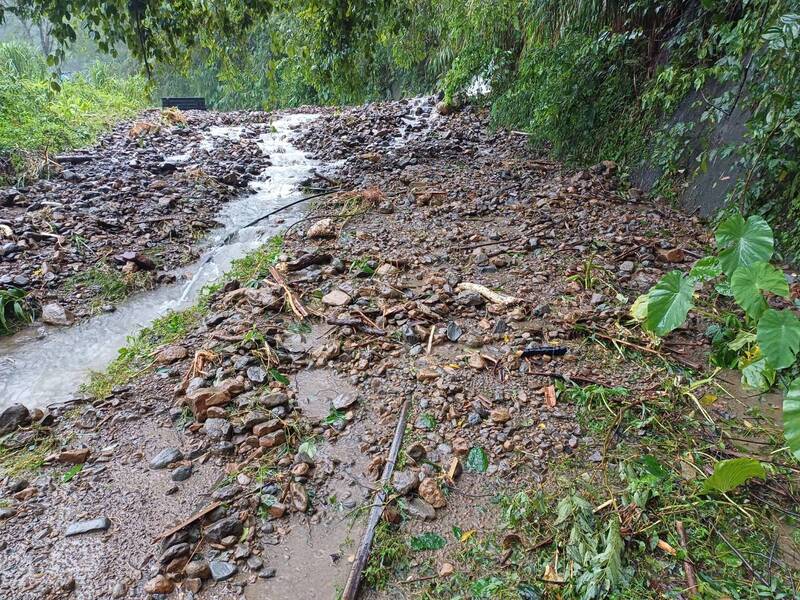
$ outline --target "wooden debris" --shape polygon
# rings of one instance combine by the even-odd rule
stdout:
[[[354,562],[341,596],[342,600],[356,600],[363,570],[367,563],[376,527],[381,518],[387,497],[387,488],[393,472],[404,434],[408,411],[411,401],[411,395],[404,401],[396,427],[394,437],[390,449],[388,460],[385,465],[381,479],[381,490],[376,494],[365,531]]]
[[[482,285],[469,282],[462,282],[456,287],[457,291],[467,291],[474,292],[479,294],[494,304],[498,304],[504,306],[509,306],[520,303],[520,299],[493,291]]]

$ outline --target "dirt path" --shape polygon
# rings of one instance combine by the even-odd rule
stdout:
[[[701,256],[708,236],[693,218],[620,194],[612,162],[572,174],[532,153],[521,136],[487,129],[486,115],[472,109],[441,117],[429,100],[376,105],[328,113],[305,128],[296,143],[335,168],[324,175],[346,190],[316,202],[313,217],[288,229],[272,273],[267,260],[242,266],[216,291],[186,334],[165,344],[154,338],[135,377],[118,385],[107,397],[74,407],[51,427],[24,428],[6,438],[6,445],[41,449],[55,459],[21,482],[18,474],[3,480],[3,519],[0,523],[0,597],[138,598],[143,597],[298,599],[334,598],[344,583],[402,403],[410,396],[413,403],[388,510],[367,576],[368,598],[446,597],[471,585],[475,597],[493,597],[491,577],[507,562],[476,563],[468,545],[484,535],[496,535],[497,554],[541,540],[508,539],[507,517],[534,518],[518,495],[565,483],[559,478],[598,478],[611,450],[605,433],[579,417],[580,404],[551,387],[559,379],[626,389],[629,397],[657,400],[661,364],[621,360],[613,347],[585,343],[588,335],[626,339],[619,324],[631,301],[667,271]],[[69,523],[106,517],[107,531],[64,537]],[[697,360],[678,334],[663,354],[685,363]],[[89,450],[83,470],[64,483],[71,451]],[[204,508],[202,516],[160,541],[154,538]],[[672,571],[659,583],[665,591],[683,586],[680,574]],[[634,443],[641,434],[625,428],[617,441]],[[397,524],[416,555],[394,537]],[[395,580],[400,563],[411,582]],[[11,455],[17,465],[31,450]],[[473,586],[488,580],[479,595]]]

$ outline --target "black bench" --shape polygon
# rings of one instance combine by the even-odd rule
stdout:
[[[166,108],[175,107],[181,110],[206,110],[205,98],[201,97],[162,97],[162,108]]]

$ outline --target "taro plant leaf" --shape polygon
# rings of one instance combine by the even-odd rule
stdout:
[[[743,348],[757,341],[754,333],[747,331],[740,331],[733,340],[726,345],[730,349],[738,352]]]
[[[713,256],[708,256],[696,261],[689,273],[690,277],[702,282],[709,281],[718,277],[722,274],[722,269],[717,257]]]
[[[714,286],[715,291],[722,296],[729,297],[733,296],[730,285],[729,281],[722,281]]]
[[[757,478],[766,479],[766,474],[764,469],[760,462],[751,458],[737,458],[733,459],[718,461],[714,466],[714,473],[703,482],[703,491],[707,493],[714,491],[722,493],[726,493],[741,485],[753,477]]]
[[[762,292],[767,291],[783,297],[789,297],[789,287],[783,272],[779,269],[765,262],[759,262],[748,266],[741,266],[736,269],[731,278],[731,287],[735,300],[745,311],[747,315],[754,319],[759,319],[768,306]]]
[[[795,458],[800,461],[800,376],[791,382],[783,401],[783,416],[784,436]]]
[[[721,222],[717,228],[715,234],[717,245],[720,250],[719,261],[724,273],[730,277],[741,266],[749,266],[758,262],[768,262],[772,256],[774,248],[774,240],[773,233],[768,223],[762,217],[754,215],[745,220],[741,215],[736,214]]]
[[[677,270],[664,275],[660,281],[648,292],[649,299],[647,309],[646,328],[660,336],[664,336],[681,325],[685,321],[689,311],[693,306],[694,280]]]
[[[630,312],[632,318],[638,322],[644,322],[647,318],[649,297],[646,293],[638,297],[631,307]]]
[[[409,542],[411,549],[415,551],[436,550],[443,548],[446,544],[446,540],[437,533],[428,532],[417,536],[412,537]]]
[[[474,447],[470,449],[467,457],[465,466],[468,471],[483,473],[488,469],[489,461],[487,454],[483,448],[479,447]]]
[[[793,365],[800,347],[800,321],[789,308],[779,311],[770,308],[763,314],[758,323],[756,337],[763,356],[771,367],[777,370],[787,368]]]
[[[776,373],[775,369],[768,364],[766,358],[762,357],[744,366],[741,370],[742,374],[742,383],[749,387],[759,391],[766,392],[771,388],[775,381]]]

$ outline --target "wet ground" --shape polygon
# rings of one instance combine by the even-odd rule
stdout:
[[[572,173],[543,158],[514,133],[491,131],[485,113],[470,107],[451,115],[439,115],[431,98],[295,116],[278,118],[264,139],[272,161],[270,179],[252,184],[261,191],[227,205],[237,216],[206,247],[274,205],[299,197],[298,185],[313,165],[343,190],[285,217],[285,243],[272,271],[261,269],[253,280],[229,281],[212,297],[202,320],[180,339],[154,346],[138,373],[102,397],[55,410],[54,419],[8,433],[2,440],[15,460],[42,449],[43,467],[3,478],[0,515],[0,597],[9,597],[268,599],[336,598],[346,580],[405,400],[412,402],[385,520],[406,535],[438,534],[446,546],[409,560],[406,581],[392,581],[383,591],[365,590],[365,598],[416,598],[428,582],[447,579],[447,565],[467,574],[476,567],[457,551],[471,537],[499,531],[498,502],[514,492],[552,486],[568,464],[578,468],[568,476],[591,479],[605,463],[610,441],[579,417],[580,405],[554,393],[556,380],[624,387],[643,403],[661,398],[661,363],[618,359],[623,350],[587,343],[587,336],[604,336],[625,345],[628,305],[666,271],[689,266],[710,239],[702,224],[678,211],[648,203],[621,189],[613,162]],[[101,366],[113,352],[89,365],[82,348],[118,348],[124,331],[93,329],[104,315],[37,340],[26,330],[6,346],[21,366],[47,365],[37,377],[7,376],[6,403],[30,390],[38,405],[69,398],[84,369]],[[187,282],[133,297],[108,316],[134,328],[185,294]],[[190,268],[196,283],[210,280],[230,258],[273,230],[273,224],[237,235],[241,248],[223,247],[213,273]],[[693,321],[662,353],[675,361],[703,360],[706,346],[684,346],[704,324]],[[107,530],[66,537],[70,524],[106,517]],[[672,564],[661,584],[677,590],[684,584]],[[53,353],[71,367],[62,375],[47,342],[70,338]],[[626,429],[617,434],[618,444],[634,443],[642,433]],[[286,128],[303,121],[287,145]],[[238,130],[214,130],[233,139]]]
[[[171,282],[133,295],[111,311],[89,316],[74,326],[66,328],[38,323],[12,336],[0,337],[0,410],[15,403],[22,403],[31,408],[44,408],[49,404],[66,400],[76,393],[91,371],[102,371],[125,344],[129,335],[165,313],[193,305],[204,286],[216,280],[230,268],[231,261],[256,248],[282,227],[281,223],[302,217],[305,208],[300,205],[251,227],[244,226],[276,208],[303,197],[299,185],[308,179],[317,163],[292,146],[288,139],[294,130],[316,117],[308,114],[285,115],[269,124],[270,130],[257,136],[255,140],[265,157],[270,157],[270,164],[250,183],[248,192],[225,205],[213,219],[220,225],[198,244],[199,256],[195,261],[169,272]],[[180,164],[188,163],[196,146],[212,151],[220,141],[235,142],[243,139],[244,126],[215,127],[210,128],[201,141],[189,143],[183,155],[171,158]]]

